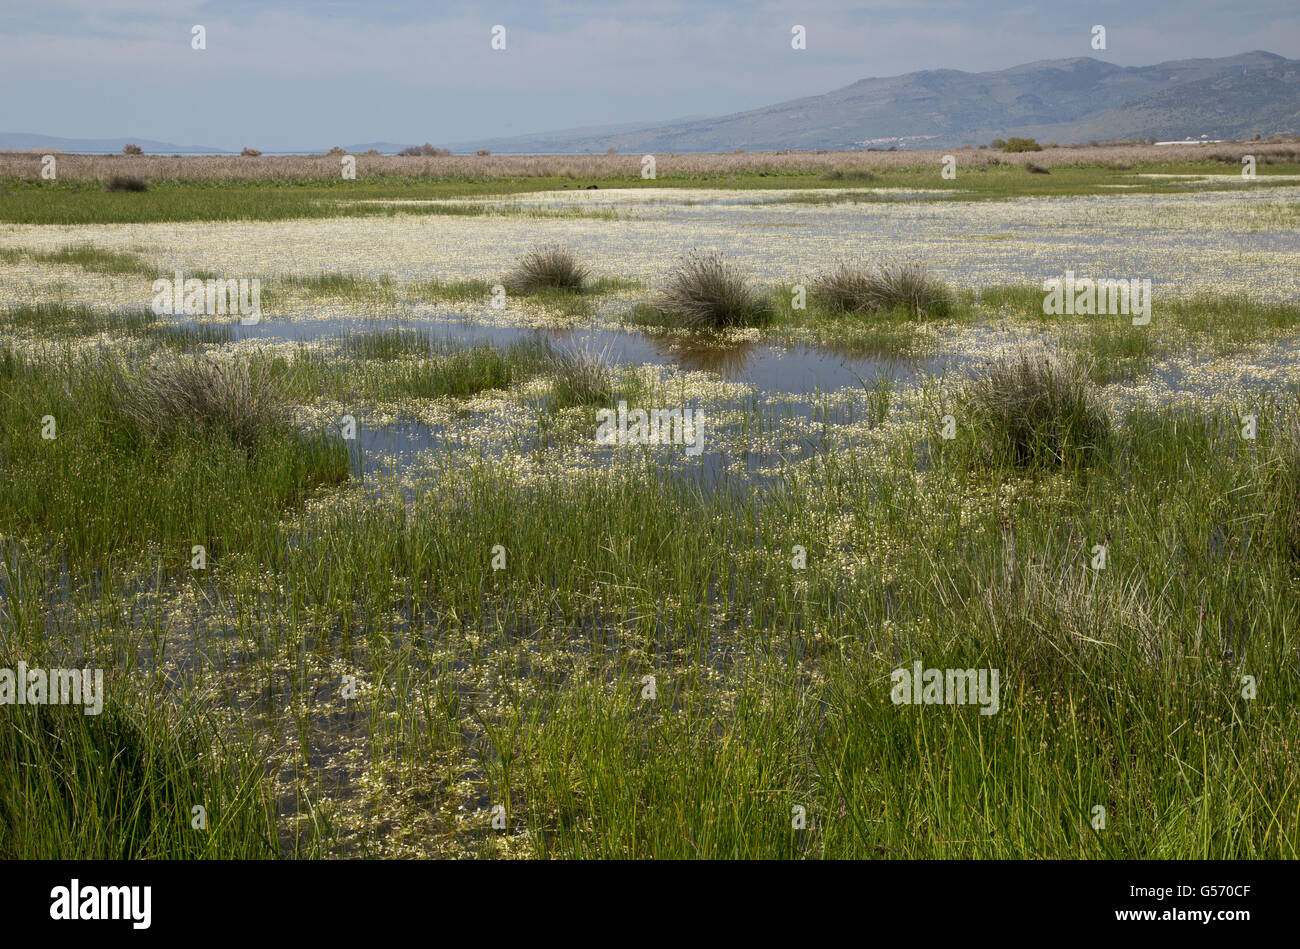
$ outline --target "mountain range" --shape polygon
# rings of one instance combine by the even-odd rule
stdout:
[[[903,147],[957,147],[1017,136],[1064,144],[1123,139],[1241,138],[1300,134],[1300,62],[1261,50],[1227,57],[1177,60],[1150,66],[1125,67],[1087,57],[1034,62],[998,71],[974,73],[948,69],[919,71],[889,78],[868,78],[829,92],[725,116],[585,127],[545,133],[445,143],[431,130],[428,140],[459,153],[485,149],[504,154],[602,153],[612,148],[626,153],[664,153]],[[137,139],[66,139],[33,134],[0,132],[0,150],[57,149],[70,152],[119,152],[128,140],[155,154],[237,153],[240,149],[181,145]],[[341,146],[355,154],[374,148],[390,155],[404,146],[387,141]],[[291,153],[322,153],[327,146]]]
[[[738,150],[843,149],[896,146],[945,147],[986,143],[995,138],[1018,136],[1065,143],[1153,137],[1164,140],[1203,136],[1215,139],[1300,133],[1300,63],[1262,50],[1223,58],[1178,60],[1145,67],[1124,67],[1086,57],[1035,62],[1000,71],[976,73],[945,69],[921,71],[895,77],[864,79],[834,91],[721,117],[610,129],[587,129],[452,144],[453,151],[484,147],[500,153],[604,152],[610,147],[629,153],[711,152]]]

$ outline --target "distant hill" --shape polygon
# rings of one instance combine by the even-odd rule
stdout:
[[[45,150],[84,154],[120,154],[125,144],[138,144],[145,153],[158,155],[223,154],[238,154],[243,146],[237,147],[188,146],[139,138],[77,139],[27,133],[0,132],[0,151],[32,151]],[[373,142],[342,146],[348,153],[361,154],[373,149],[385,154],[395,154],[407,145],[388,142]],[[266,151],[265,154],[325,154],[333,145],[312,149],[296,149],[285,152]]]
[[[231,149],[223,149],[204,146],[185,146],[139,138],[77,139],[27,133],[0,132],[0,150],[11,151],[28,151],[45,150],[87,154],[121,153],[127,143],[139,145],[144,152],[151,154],[220,154],[231,153]]]
[[[848,149],[891,146],[945,147],[985,143],[999,137],[1021,136],[1066,143],[1127,138],[1180,139],[1186,137],[1239,138],[1262,134],[1300,134],[1300,63],[1262,50],[1223,58],[1178,60],[1145,67],[1122,67],[1087,57],[1035,62],[996,72],[971,73],[954,70],[929,70],[888,78],[869,78],[827,93],[726,116],[646,125],[581,129],[451,144],[456,152],[484,148],[500,153],[548,153],[603,152],[612,147],[627,153],[704,152],[798,148]]]

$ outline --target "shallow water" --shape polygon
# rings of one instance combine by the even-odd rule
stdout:
[[[783,347],[762,343],[718,344],[677,339],[657,339],[635,331],[599,329],[542,329],[429,318],[378,320],[316,319],[296,320],[264,318],[256,324],[229,323],[233,341],[266,340],[298,342],[341,341],[353,335],[393,329],[416,330],[427,333],[431,343],[452,343],[469,347],[486,344],[501,347],[529,340],[544,340],[562,348],[603,355],[611,362],[641,365],[673,366],[716,373],[725,380],[754,386],[759,394],[783,393],[800,395],[832,391],[869,382],[886,370],[902,382],[939,370],[948,359],[896,360],[841,355],[806,345]],[[212,325],[188,320],[177,325],[191,328]]]

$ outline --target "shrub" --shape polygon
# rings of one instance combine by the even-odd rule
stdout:
[[[334,146],[326,153],[329,155],[342,155],[346,154],[346,150],[339,146]]]
[[[659,311],[672,317],[687,327],[695,329],[718,329],[751,324],[765,318],[769,313],[767,305],[747,284],[745,274],[735,264],[724,259],[720,254],[691,251],[670,275],[655,303]]]
[[[547,289],[559,289],[581,292],[589,276],[589,270],[578,261],[570,248],[556,244],[542,247],[525,254],[502,282],[510,292],[527,293]]]
[[[142,179],[137,177],[118,175],[113,175],[105,185],[105,190],[111,192],[123,191],[132,192],[143,192],[147,190],[147,183]]]
[[[244,147],[241,152],[241,156],[250,157],[257,157],[262,155],[262,151],[248,147]]]
[[[1089,368],[1080,362],[1063,360],[1043,351],[1021,351],[1017,354],[1004,356],[989,366],[985,374],[968,385],[964,393],[965,411],[987,459],[995,462],[1007,460],[1018,466],[1068,467],[1089,462],[1110,437],[1110,420],[1097,396]]]
[[[125,155],[139,155],[143,154],[143,150],[139,145],[133,144],[124,144],[122,152]]]
[[[398,152],[398,156],[415,157],[423,156],[442,157],[446,157],[452,155],[449,149],[437,148],[428,143],[418,146],[411,146],[403,149]]]
[[[1007,143],[1004,139],[996,138],[989,143],[989,147],[996,150],[1003,150]]]
[[[1042,147],[1034,139],[1028,138],[1011,137],[1002,145],[1002,152],[1018,152],[1041,151]]]
[[[914,317],[942,317],[951,310],[951,296],[946,286],[918,263],[884,264],[873,271],[840,263],[836,268],[815,278],[812,283],[812,292],[834,310],[858,314],[897,311],[902,310]]]
[[[487,157],[491,154],[490,150],[486,149],[480,149],[475,152],[477,157]]]

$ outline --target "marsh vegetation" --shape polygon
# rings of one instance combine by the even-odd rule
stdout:
[[[285,254],[266,270],[263,321],[153,315],[146,306],[152,276],[230,270],[255,224],[298,234],[270,184],[238,189],[154,183],[149,158],[133,158],[150,190],[93,197],[147,205],[7,204],[0,216],[102,222],[53,237],[42,223],[7,232],[0,255],[0,663],[104,668],[105,714],[6,705],[0,739],[0,856],[108,857],[524,856],[529,857],[1295,857],[1300,846],[1296,650],[1300,611],[1300,305],[1287,287],[1164,288],[1145,327],[1122,315],[1047,315],[1037,282],[958,281],[935,255],[825,252],[757,269],[743,247],[692,246],[694,205],[672,206],[662,255],[636,268],[591,250],[627,223],[619,217],[532,217],[504,252],[458,272],[396,263],[371,247],[372,270]],[[617,406],[699,408],[707,422],[698,458],[671,444],[596,445],[596,411]],[[912,665],[1001,671],[1000,710],[892,703],[891,672]],[[1263,233],[1257,255],[1296,251],[1286,188],[1224,220]],[[1085,173],[1032,152],[1051,175],[1016,174],[997,188],[1058,188],[1060,201],[1127,201],[1073,196]],[[459,221],[500,235],[518,215],[440,217],[436,240],[455,244]],[[221,242],[166,229],[210,214],[224,220]],[[1243,258],[1235,240],[1209,230],[1210,253],[1228,267]],[[865,184],[917,185],[891,158]],[[421,180],[384,189],[414,197],[453,187]],[[806,204],[764,214],[832,215],[835,205]],[[800,169],[823,188],[831,159]],[[205,833],[190,827],[195,804],[210,815]],[[1183,190],[1189,221],[1206,195]],[[371,211],[328,223],[365,227]]]

